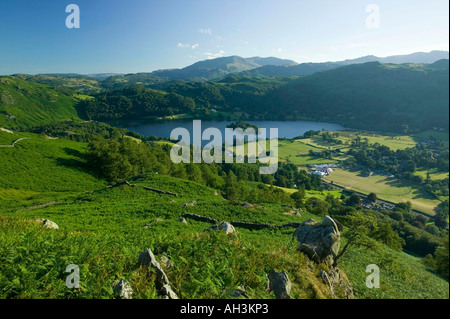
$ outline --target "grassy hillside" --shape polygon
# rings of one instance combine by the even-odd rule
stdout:
[[[17,74],[13,76],[23,80],[24,80],[48,85],[52,87],[63,87],[68,88],[75,91],[87,92],[92,93],[96,93],[102,90],[99,80],[88,76],[76,74],[45,74],[35,75],[21,74]]]
[[[15,144],[15,147],[0,147],[0,211],[9,208],[19,209],[52,202],[79,192],[89,191],[105,186],[105,182],[99,179],[85,168],[86,161],[83,154],[86,148],[86,144],[70,141],[66,139],[51,139],[37,134],[27,133],[7,133],[0,130],[0,145],[10,145],[13,141],[24,138]]]
[[[214,190],[191,181],[150,173],[134,181],[136,187],[122,186],[106,189],[106,183],[86,169],[83,154],[86,144],[60,139],[49,139],[44,136],[28,133],[11,133],[0,131],[0,141],[6,144],[18,138],[27,137],[12,148],[0,148],[0,202],[0,298],[113,298],[113,281],[123,278],[130,282],[135,292],[134,298],[157,298],[153,272],[136,265],[139,252],[151,247],[159,261],[164,255],[169,258],[174,267],[164,267],[175,290],[184,298],[227,298],[239,286],[244,286],[250,298],[274,298],[267,291],[265,274],[272,269],[285,270],[293,283],[292,298],[331,298],[329,289],[317,276],[322,266],[312,264],[296,250],[297,243],[292,241],[293,229],[251,231],[238,228],[238,235],[227,236],[220,233],[202,233],[210,224],[188,220],[187,226],[178,222],[183,213],[193,213],[208,216],[220,220],[258,222],[276,224],[305,221],[310,218],[322,219],[305,211],[299,216],[285,213],[291,208],[277,204],[266,204],[252,208],[247,208],[216,195]],[[448,298],[448,282],[427,270],[420,259],[383,247],[383,251],[375,252],[366,249],[352,250],[344,259],[341,266],[355,287],[356,298]],[[376,262],[382,269],[382,289],[374,290],[365,287],[365,266]],[[81,273],[81,289],[74,291],[65,288],[65,267],[70,264],[79,264]],[[35,218],[47,218],[59,224],[60,230],[46,230],[32,222]],[[177,197],[159,194],[146,190],[139,186],[147,186],[175,193]],[[197,200],[196,206],[184,208],[182,204]]]
[[[13,77],[4,76],[0,78],[0,127],[10,128],[21,127],[28,127],[46,124],[64,120],[75,119],[79,118],[74,107],[76,100],[45,85],[21,80]]]
[[[198,213],[219,219],[282,223],[290,221],[302,221],[315,216],[306,213],[301,217],[285,215],[280,208],[250,209],[235,205],[213,194],[212,190],[191,182],[151,174],[145,179],[136,183],[178,193],[179,197],[175,198],[146,191],[142,188],[125,186],[84,194],[45,208],[2,214],[1,256],[4,266],[2,273],[3,297],[31,297],[60,298],[67,297],[67,291],[61,280],[66,264],[74,263],[81,266],[82,289],[71,296],[81,298],[93,298],[112,297],[112,283],[119,278],[125,278],[133,284],[137,298],[157,298],[152,273],[136,265],[137,255],[149,246],[159,258],[167,255],[175,267],[168,269],[168,275],[176,290],[185,298],[225,298],[238,286],[245,286],[249,295],[255,298],[272,298],[265,288],[265,274],[273,268],[287,271],[293,281],[293,296],[297,298],[330,298],[328,290],[316,277],[319,268],[308,263],[304,257],[295,251],[296,245],[291,241],[292,229],[251,231],[240,229],[238,235],[229,237],[219,234],[208,234],[202,233],[208,224],[189,220],[186,226],[177,221],[184,212]],[[448,298],[448,283],[427,271],[417,258],[386,249],[382,254],[366,250],[354,251],[346,257],[342,267],[354,283],[358,298]],[[383,267],[382,286],[380,290],[372,290],[365,287],[365,265],[378,262]],[[49,218],[61,227],[58,231],[44,231],[29,221],[35,218]],[[197,206],[182,209],[182,204],[197,198]],[[26,260],[40,260],[40,267]],[[149,222],[149,228],[142,227]]]

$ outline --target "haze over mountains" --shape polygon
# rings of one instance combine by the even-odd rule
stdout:
[[[133,73],[127,74],[107,73],[83,75],[71,74],[42,74],[47,76],[82,77],[89,77],[104,82],[104,88],[116,88],[121,87],[123,83],[131,84],[148,85],[180,80],[183,81],[206,81],[217,80],[230,75],[253,77],[292,76],[301,76],[313,74],[317,72],[328,70],[347,65],[359,63],[374,62],[402,64],[403,63],[430,64],[442,59],[449,59],[449,51],[432,51],[427,53],[423,52],[418,52],[406,55],[399,55],[384,57],[377,57],[372,55],[343,61],[312,63],[308,62],[300,64],[292,60],[282,59],[274,57],[268,57],[264,58],[260,57],[244,58],[237,56],[221,57],[197,62],[191,65],[181,69],[167,69],[150,72]]]
[[[318,72],[333,69],[341,66],[358,63],[372,62],[393,63],[399,64],[404,63],[433,63],[441,59],[449,59],[449,52],[445,51],[432,51],[428,53],[421,52],[405,55],[390,56],[384,58],[373,56],[369,56],[337,62],[311,63],[304,63],[298,64],[296,61],[281,59],[274,57],[263,58],[259,57],[245,58],[237,56],[224,57],[201,61],[187,67],[180,69],[160,70],[149,73],[128,74],[123,76],[123,78],[133,81],[133,77],[147,78],[156,82],[163,81],[185,80],[186,81],[200,81],[217,80],[231,74],[241,76],[259,77],[260,76],[298,76],[309,75]]]
[[[129,120],[181,114],[189,114],[197,118],[206,119],[220,115],[223,120],[235,112],[244,114],[249,119],[271,120],[308,119],[340,123],[347,127],[394,132],[406,132],[435,128],[448,129],[448,91],[449,67],[448,52],[433,52],[381,58],[371,56],[338,62],[296,64],[292,61],[275,58],[243,58],[235,56],[197,62],[183,69],[170,70],[114,76],[100,75],[96,78],[78,74],[54,75],[27,75],[21,74],[11,77],[3,77],[0,89],[0,112],[7,128],[31,123],[40,124],[40,115],[31,111],[36,104],[40,112],[52,111],[46,106],[54,103],[57,92],[78,99],[77,93],[92,95],[79,102],[77,109],[82,118],[102,121]],[[71,99],[62,103],[68,107],[60,115],[68,119],[74,113],[73,106],[77,101]],[[32,93],[24,94],[23,88],[29,86]],[[48,91],[37,83],[49,85]],[[29,84],[14,79],[35,82]],[[437,60],[433,63],[423,63]]]

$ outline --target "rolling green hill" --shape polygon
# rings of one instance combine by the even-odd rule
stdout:
[[[42,74],[38,75],[18,74],[13,75],[13,76],[23,80],[44,84],[53,87],[61,87],[68,88],[72,90],[77,91],[92,93],[97,93],[103,89],[100,85],[100,80],[89,76],[76,74]]]
[[[268,203],[249,208],[216,195],[215,190],[194,182],[161,174],[149,173],[132,180],[134,187],[124,185],[111,188],[86,167],[84,153],[86,144],[62,139],[50,139],[37,134],[0,131],[0,142],[6,144],[19,138],[28,138],[19,142],[12,148],[0,148],[0,231],[0,298],[114,298],[113,283],[118,279],[126,279],[132,284],[135,298],[158,298],[153,272],[137,265],[138,253],[150,247],[160,261],[165,255],[174,266],[164,266],[171,283],[178,294],[184,298],[228,298],[237,287],[244,287],[249,298],[274,298],[266,289],[266,274],[272,269],[285,270],[292,280],[292,298],[331,298],[329,287],[317,278],[322,266],[313,264],[296,250],[297,245],[292,240],[293,228],[253,230],[238,228],[238,234],[229,236],[219,233],[203,233],[211,224],[189,219],[186,225],[177,221],[185,213],[199,214],[220,220],[281,224],[322,218],[303,210],[300,216],[284,213],[289,209],[284,205]],[[428,270],[418,258],[382,246],[381,251],[375,252],[367,248],[351,249],[342,261],[341,266],[354,286],[357,298],[448,298],[448,282]],[[81,289],[71,291],[64,286],[65,268],[69,264],[79,264],[81,273]],[[366,265],[376,263],[383,269],[380,289],[368,289],[365,285]],[[58,224],[59,230],[46,230],[32,221],[36,218],[48,218]],[[177,194],[177,197],[148,191],[143,187],[150,187]],[[182,207],[195,199],[195,206]]]
[[[45,85],[26,81],[17,78],[6,76],[0,77],[0,127],[11,128],[36,126],[60,121],[78,119],[77,113],[74,107],[77,100]]]
[[[372,62],[347,66],[328,71],[318,73],[295,80],[269,93],[266,97],[268,103],[264,110],[270,114],[278,114],[281,118],[293,113],[299,116],[311,117],[319,120],[335,122],[354,128],[367,130],[401,132],[419,131],[436,127],[448,130],[449,100],[449,93],[448,88],[449,82],[448,61],[443,60],[431,65],[404,64],[400,65]]]

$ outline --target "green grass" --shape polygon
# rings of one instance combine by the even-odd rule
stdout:
[[[0,149],[0,244],[0,298],[113,298],[112,286],[115,280],[123,278],[131,282],[135,298],[159,298],[154,284],[155,272],[136,265],[139,253],[150,247],[158,259],[167,254],[175,267],[165,270],[175,290],[182,298],[226,298],[238,286],[245,286],[251,298],[274,298],[267,291],[266,274],[272,269],[285,270],[292,280],[292,298],[331,298],[329,289],[318,277],[321,266],[314,265],[296,250],[298,243],[292,240],[293,229],[251,231],[240,228],[238,235],[226,236],[220,233],[202,233],[210,224],[189,220],[186,226],[176,221],[186,212],[208,216],[221,220],[282,224],[320,218],[305,211],[299,216],[283,214],[290,209],[282,205],[261,203],[260,208],[247,208],[214,195],[214,190],[193,182],[162,175],[148,174],[142,179],[134,181],[139,187],[124,186],[105,189],[106,183],[92,175],[86,167],[83,155],[86,144],[61,139],[53,140],[31,133],[15,133],[16,137],[30,137],[14,148]],[[344,258],[341,267],[354,285],[357,298],[411,298],[422,296],[429,298],[448,298],[448,282],[427,271],[417,259],[400,252],[378,253],[363,250],[352,251]],[[379,263],[382,270],[382,291],[368,291],[363,287],[364,270],[368,263]],[[69,263],[79,265],[81,273],[81,290],[71,290],[65,287],[66,267]],[[32,222],[35,218],[47,218],[59,224],[59,230],[47,230]],[[178,197],[156,194],[139,186],[148,186],[176,193]],[[323,198],[329,193],[339,196],[338,191],[308,192],[308,196]],[[196,206],[183,208],[183,203],[197,200]],[[53,202],[50,206],[27,209],[32,206]],[[0,132],[0,137],[10,133]],[[154,222],[157,217],[163,221]],[[149,228],[142,227],[149,222]]]
[[[49,139],[37,134],[27,133],[17,133],[13,135],[0,131],[0,141],[9,141],[24,137],[29,138],[19,142],[12,148],[0,148],[0,211],[8,207],[13,207],[17,209],[49,202],[59,198],[64,198],[78,192],[86,192],[103,187],[107,184],[99,179],[86,168],[86,160],[83,155],[88,145],[63,139]]]
[[[424,180],[427,178],[427,173],[430,173],[430,178],[432,181],[441,180],[449,177],[449,173],[447,172],[441,172],[436,169],[422,169],[420,170],[416,170],[414,174],[415,175],[421,176]]]
[[[340,169],[335,169],[331,175],[325,177],[326,180],[340,186],[366,194],[373,192],[381,199],[395,203],[410,201],[413,209],[415,209],[431,216],[435,215],[434,208],[441,202],[430,195],[421,187],[408,182],[389,178],[384,176],[376,175],[369,177],[360,176],[360,172],[356,172]]]
[[[0,78],[0,127],[8,128],[20,126],[25,127],[37,126],[60,121],[78,119],[77,113],[74,107],[76,100],[58,92],[45,85],[21,80],[13,77],[4,76]],[[8,119],[7,115],[16,117]]]
[[[421,261],[421,259],[405,253],[398,253],[386,247],[382,247],[380,251],[373,251],[363,247],[350,249],[348,253],[342,257],[340,267],[345,272],[352,282],[355,293],[359,298],[370,299],[436,299],[440,298],[445,299],[449,299],[448,281],[440,278],[431,270],[426,267]],[[366,267],[372,264],[378,265],[380,272],[380,288],[375,288],[371,289],[366,287],[366,278],[370,273],[366,273]],[[430,291],[433,291],[433,296],[430,295]]]

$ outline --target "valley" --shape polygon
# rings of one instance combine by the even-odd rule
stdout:
[[[0,299],[50,299],[118,299],[117,283],[121,281],[132,287],[132,299],[158,299],[167,296],[159,286],[159,271],[138,263],[140,253],[150,248],[170,282],[170,288],[181,299],[279,298],[278,292],[268,289],[268,274],[287,274],[290,281],[289,297],[293,299],[403,299],[448,298],[448,159],[448,60],[395,62],[400,57],[382,60],[371,58],[332,64],[305,65],[282,59],[244,58],[234,56],[198,62],[187,68],[135,74],[108,74],[96,77],[73,74],[0,76]],[[278,128],[278,170],[272,174],[260,174],[261,163],[174,163],[169,156],[175,141],[169,141],[170,132],[177,127],[192,129],[192,119],[201,119],[203,128],[216,127],[222,132],[233,120],[249,127]],[[337,238],[332,253],[319,257],[309,254],[298,234],[309,227],[329,230]],[[373,290],[366,286],[366,265],[375,264],[382,268],[381,287]],[[70,290],[65,283],[67,265],[78,265],[81,274],[80,288]],[[232,148],[232,155],[257,156],[248,152],[254,142]],[[280,69],[305,73],[266,75]],[[324,274],[341,278],[330,286]]]

